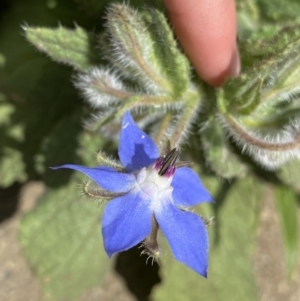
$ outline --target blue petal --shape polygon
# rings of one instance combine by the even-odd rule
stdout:
[[[184,167],[176,169],[171,185],[174,189],[172,195],[174,201],[176,205],[188,206],[192,206],[202,202],[207,202],[212,201],[212,197],[203,185],[198,175],[191,169],[187,167]]]
[[[172,204],[164,201],[162,209],[154,213],[161,229],[168,241],[175,258],[195,271],[205,277],[207,277],[208,257],[208,237],[205,225],[200,217],[190,212],[181,211]]]
[[[153,163],[159,156],[159,152],[157,147],[152,139],[136,125],[129,112],[126,112],[123,119],[119,145],[119,156],[122,163],[128,171],[138,170],[144,167],[147,167]]]
[[[104,211],[102,222],[102,230],[105,250],[111,257],[114,253],[126,250],[136,245],[151,233],[151,220],[152,212],[149,207],[149,202],[141,199],[137,193],[131,192],[115,199],[109,202]]]
[[[125,173],[118,172],[110,167],[103,167],[103,166],[91,168],[83,166],[70,164],[67,164],[59,166],[50,168],[54,169],[67,168],[79,171],[87,176],[97,183],[101,187],[109,191],[114,192],[126,192],[130,190],[136,183],[136,179],[135,179],[134,175]]]

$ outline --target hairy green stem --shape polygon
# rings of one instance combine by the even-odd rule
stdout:
[[[187,100],[182,112],[179,117],[179,119],[175,126],[175,128],[170,138],[171,142],[171,148],[178,147],[179,149],[179,145],[183,142],[184,138],[187,133],[192,122],[197,113],[197,108],[199,104],[199,98],[200,98],[199,94],[194,92],[195,91],[188,91],[188,92],[185,98]]]
[[[163,118],[157,131],[154,138],[155,143],[160,147],[160,150],[163,146],[163,139],[167,130],[170,125],[172,121],[173,114],[171,112],[167,112]]]
[[[108,201],[114,198],[124,195],[127,192],[123,193],[120,193],[110,192],[103,189],[97,186],[91,182],[85,182],[83,186],[83,193],[88,197],[93,198],[97,198],[99,199]]]
[[[299,147],[300,145],[300,135],[296,136],[293,141],[286,142],[282,143],[275,142],[275,143],[265,141],[257,138],[250,134],[243,128],[238,124],[232,116],[228,115],[223,115],[224,119],[225,119],[229,129],[236,134],[239,138],[241,140],[248,144],[256,147],[262,149],[269,151],[277,151],[279,152],[292,150]]]
[[[123,172],[127,171],[126,170],[122,165],[109,158],[104,152],[100,151],[98,151],[96,155],[97,161],[98,161],[100,165],[112,167],[118,171]]]
[[[144,105],[145,107],[150,106],[162,106],[167,103],[170,103],[172,100],[171,96],[165,95],[161,96],[143,95],[134,95],[122,103],[122,108],[115,109],[115,111],[109,115],[97,121],[93,124],[92,129],[96,130],[97,129],[109,122],[113,120],[117,120],[121,118],[125,113],[125,112],[130,110],[141,105]]]

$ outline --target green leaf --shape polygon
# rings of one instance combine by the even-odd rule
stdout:
[[[218,193],[219,197],[216,197],[216,204],[211,207],[219,207],[219,213],[216,217],[215,224],[211,226],[209,232],[211,244],[210,251],[210,263],[208,271],[208,280],[202,277],[176,261],[171,254],[162,259],[162,267],[164,279],[162,285],[156,288],[153,299],[156,301],[182,301],[209,300],[254,301],[258,300],[257,292],[252,271],[252,266],[251,255],[253,251],[255,231],[254,223],[255,207],[255,202],[261,198],[262,190],[262,185],[254,180],[249,179],[236,182],[225,194],[223,184],[219,189]],[[198,209],[202,209],[202,204]]]
[[[173,35],[172,31],[163,14],[154,9],[149,9],[139,13],[131,7],[127,5],[114,4],[109,7],[107,17],[107,26],[108,30],[102,42],[102,47],[104,52],[111,63],[123,76],[140,84],[142,88],[160,94],[166,94],[171,95],[176,99],[180,96],[187,90],[190,78],[190,67],[189,62],[186,57],[179,49]]]
[[[0,95],[0,142],[1,140],[0,149],[0,187],[8,187],[16,181],[21,182],[27,181],[27,175],[25,171],[25,163],[24,165],[22,154],[17,148],[18,143],[23,140],[23,130],[21,126],[15,125],[11,125],[11,115],[15,110],[14,105],[7,103],[4,95]]]
[[[46,185],[51,187],[60,186],[69,181],[70,172],[56,173],[49,169],[50,166],[57,166],[66,163],[82,164],[82,162],[77,154],[80,133],[83,131],[80,119],[80,112],[75,112],[71,115],[65,116],[52,125],[52,131],[48,134],[46,139],[43,139],[39,150],[36,156],[37,170],[43,174],[43,181],[45,181]],[[94,154],[96,150],[91,148],[86,147],[85,153],[89,153]]]
[[[245,152],[249,153],[253,160],[257,162],[267,169],[274,170],[289,160],[299,156],[297,139],[299,130],[297,127],[300,109],[299,88],[300,38],[298,37],[282,50],[272,57],[265,61],[263,65],[258,66],[234,79],[230,80],[218,94],[218,105],[220,110],[223,114],[222,118],[224,127],[235,142]]]
[[[186,56],[181,52],[175,39],[174,40],[174,35],[170,27],[164,14],[154,9],[150,9],[143,14],[148,23],[148,29],[152,35],[154,50],[154,56],[159,63],[160,67],[160,72],[161,74],[165,73],[166,78],[170,81],[173,90],[172,93],[174,97],[178,97],[184,93],[188,88],[190,77],[190,64]]]
[[[261,99],[261,95],[262,81],[260,77],[254,78],[249,78],[245,75],[242,75],[238,78],[230,80],[224,85],[223,89],[219,91],[218,96],[219,107],[223,108],[227,107],[228,112],[234,112],[243,115],[247,115],[256,108],[259,103]]]
[[[239,41],[242,41],[249,37],[252,33],[258,30],[260,24],[259,23],[259,12],[255,3],[251,1],[238,1],[236,2],[237,8],[237,15],[238,29],[238,33]]]
[[[109,267],[109,260],[103,248],[99,224],[100,220],[101,210],[96,202],[80,201],[79,189],[75,180],[66,187],[56,190],[48,190],[46,194],[42,197],[38,205],[34,210],[23,217],[20,227],[20,240],[23,250],[33,269],[42,281],[45,296],[51,299],[70,299],[75,298],[86,290],[96,285],[100,285]]]
[[[300,5],[299,1],[295,0],[290,0],[286,2],[282,2],[281,0],[275,0],[271,1],[265,0],[258,0],[257,3],[260,9],[262,17],[266,20],[268,20],[268,19],[273,22],[287,21],[299,19],[299,15],[298,13],[300,9]]]
[[[39,58],[38,60],[34,59],[19,65],[17,69],[5,78],[7,86],[13,87],[15,98],[20,99],[19,102],[11,100],[14,105],[14,111],[11,115],[11,123],[23,125],[24,138],[19,144],[15,146],[22,154],[28,176],[33,177],[43,172],[40,167],[42,162],[47,167],[67,162],[66,158],[75,158],[76,136],[81,129],[80,120],[83,113],[82,103],[78,98],[75,90],[70,83],[71,69],[59,65],[45,58]]]
[[[25,165],[22,159],[22,154],[18,150],[5,146],[4,146],[2,151],[2,146],[1,149],[1,158],[2,156],[0,163],[0,186],[3,187],[8,187],[14,183],[16,181],[21,182],[25,182],[27,179],[27,175],[25,171]]]
[[[83,162],[83,165],[90,166],[94,166],[99,165],[97,161],[97,157],[96,155],[99,150],[103,150],[104,148],[104,143],[105,141],[102,135],[98,132],[92,132],[84,131],[80,136],[79,143],[79,147],[77,153],[80,157]],[[117,148],[117,146],[110,142],[110,146],[114,149],[114,153]]]
[[[298,255],[298,242],[299,242],[297,222],[297,198],[294,192],[289,188],[280,186],[275,188],[275,198],[276,204],[278,211],[280,217],[284,243],[285,255],[287,271],[290,277],[297,265]]]
[[[201,135],[201,140],[203,148],[205,155],[206,162],[213,171],[218,175],[224,178],[232,178],[238,176],[244,176],[246,172],[246,168],[236,155],[231,151],[227,141],[225,133],[220,124],[214,116],[208,120],[203,128],[200,133]]]
[[[41,51],[47,53],[53,60],[64,63],[73,67],[78,70],[83,71],[92,67],[96,60],[96,56],[94,52],[95,40],[94,36],[88,33],[82,28],[78,26],[73,30],[67,29],[61,26],[55,29],[36,27],[30,27],[24,27],[26,38]]]
[[[10,116],[13,112],[14,111],[14,107],[12,104],[8,103],[4,94],[0,93],[0,126],[7,125],[10,123]]]
[[[280,32],[280,39],[273,39],[273,43],[269,41],[257,41],[259,50],[266,52],[260,55],[263,57],[254,66],[236,78],[228,81],[223,88],[223,92],[219,95],[225,99],[218,100],[223,102],[222,107],[226,107],[228,112],[238,115],[246,114],[253,115],[258,119],[264,119],[264,115],[268,116],[269,111],[266,107],[276,108],[280,112],[278,106],[284,102],[297,102],[299,82],[299,65],[300,57],[299,53],[300,45],[300,31],[299,26],[294,28],[294,35],[290,35],[291,28],[287,28]],[[250,48],[253,43],[250,43],[244,47]],[[264,58],[268,56],[267,60]],[[271,115],[274,114],[272,110]]]
[[[300,160],[298,159],[293,159],[284,164],[277,173],[277,174],[281,181],[282,181],[287,185],[291,186],[296,192],[300,192]]]

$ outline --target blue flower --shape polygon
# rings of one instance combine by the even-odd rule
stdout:
[[[102,219],[102,231],[105,249],[109,256],[132,247],[143,241],[143,245],[147,254],[155,258],[159,256],[159,246],[157,242],[157,233],[160,229],[167,239],[175,258],[206,278],[208,262],[208,237],[205,224],[200,217],[184,208],[203,202],[211,201],[211,196],[202,184],[197,174],[187,166],[179,167],[183,164],[175,164],[179,152],[174,148],[169,154],[160,157],[158,149],[153,140],[135,124],[128,111],[123,118],[118,154],[121,161],[127,172],[120,172],[111,167],[99,166],[92,168],[78,165],[68,164],[53,168],[67,168],[79,171],[86,175],[104,189],[116,195],[105,207]]]

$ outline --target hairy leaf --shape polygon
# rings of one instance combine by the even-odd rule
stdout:
[[[300,192],[300,160],[298,159],[294,159],[284,164],[277,173],[278,177],[287,185],[291,186],[295,191]]]
[[[220,124],[216,118],[212,118],[208,120],[204,127],[201,131],[201,141],[203,145],[206,161],[210,168],[218,175],[224,178],[232,178],[237,176],[241,176],[245,175],[246,171],[245,167],[236,155],[231,151],[227,141],[225,133]]]
[[[48,190],[46,194],[42,197],[36,209],[24,216],[21,222],[20,231],[20,240],[24,253],[35,272],[42,281],[45,296],[54,299],[71,299],[76,297],[87,289],[100,284],[108,269],[109,264],[109,260],[103,248],[99,225],[100,221],[101,210],[95,202],[82,201],[76,181],[74,181],[66,187],[56,190]]]
[[[0,165],[0,187],[7,187],[11,185],[16,181],[23,182],[27,179],[27,175],[25,171],[25,164],[24,164],[21,151],[17,147],[19,142],[23,141],[23,134],[22,127],[15,125],[11,125],[11,115],[14,111],[14,106],[6,101],[4,94],[0,101]]]
[[[282,187],[278,186],[275,190],[275,199],[278,211],[281,221],[281,226],[283,235],[285,254],[286,263],[288,275],[291,276],[291,274],[297,265],[298,255],[298,246],[299,238],[297,228],[298,230],[297,221],[297,198],[294,192],[290,189],[286,187]]]
[[[64,63],[73,67],[78,70],[83,71],[92,67],[93,63],[95,64],[96,56],[94,47],[95,45],[94,36],[86,32],[85,30],[78,26],[73,30],[67,29],[61,26],[55,29],[37,27],[23,26],[26,34],[26,38],[41,51],[46,53],[54,60]]]

